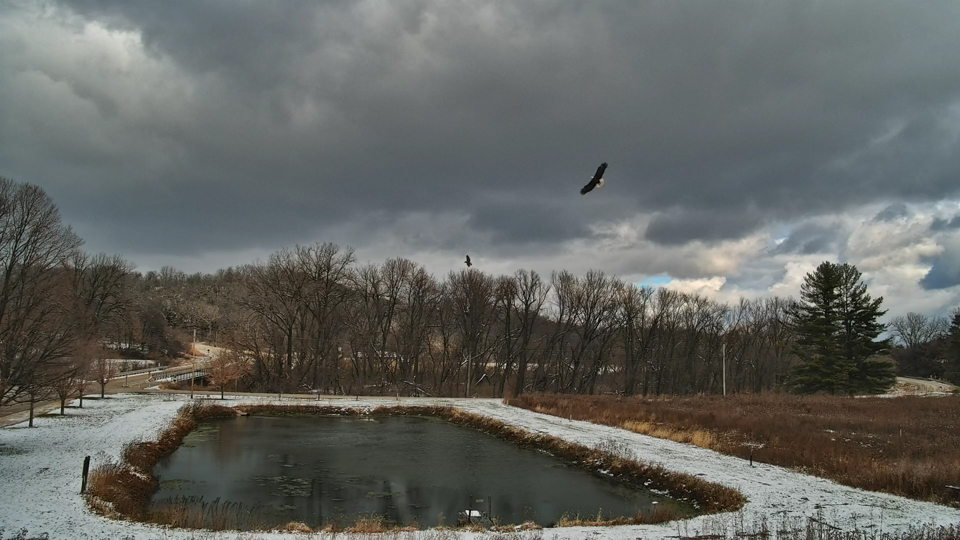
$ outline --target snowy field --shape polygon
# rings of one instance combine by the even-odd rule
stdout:
[[[517,537],[570,539],[605,538],[620,540],[720,534],[732,537],[737,530],[758,529],[762,521],[775,530],[782,527],[805,527],[810,517],[835,528],[893,532],[923,525],[960,525],[960,510],[883,494],[863,491],[762,463],[751,467],[747,461],[688,445],[579,421],[570,421],[503,405],[499,400],[473,399],[402,399],[403,405],[450,405],[525,429],[589,446],[613,440],[630,448],[638,459],[738,489],[750,500],[741,512],[700,517],[661,525],[562,528],[517,533]],[[166,394],[117,394],[103,400],[85,400],[83,409],[69,409],[66,416],[39,416],[32,430],[23,423],[0,429],[0,530],[0,538],[9,538],[24,527],[29,538],[46,533],[50,539],[269,539],[334,538],[332,534],[206,532],[170,529],[106,519],[88,512],[80,493],[83,456],[92,455],[92,469],[109,458],[118,459],[123,446],[133,440],[152,440],[190,397]],[[489,537],[489,533],[457,533],[413,532],[391,535],[415,540]],[[333,399],[319,403],[370,408],[381,405],[397,405],[397,399]],[[224,404],[277,403],[275,398],[228,399]],[[282,403],[304,403],[299,400],[285,399]]]

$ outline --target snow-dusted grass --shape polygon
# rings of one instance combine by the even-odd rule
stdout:
[[[640,460],[737,489],[749,497],[746,505],[740,512],[707,516],[661,525],[634,525],[614,527],[575,527],[495,535],[479,532],[439,531],[398,532],[376,537],[381,539],[444,540],[515,536],[519,538],[611,538],[619,540],[719,534],[732,538],[736,533],[796,529],[795,538],[808,531],[860,530],[875,535],[906,531],[917,527],[960,524],[960,510],[874,492],[867,492],[770,465],[749,466],[747,461],[686,444],[658,439],[610,427],[543,415],[505,405],[496,400],[468,399],[402,399],[402,405],[453,406],[470,413],[485,416],[534,433],[549,435],[592,448],[614,441],[635,454]],[[44,416],[36,419],[36,428],[30,429],[21,424],[0,430],[0,527],[8,536],[25,527],[29,537],[47,533],[51,539],[220,539],[334,538],[332,534],[205,532],[162,528],[140,523],[115,521],[90,513],[80,492],[82,457],[92,454],[94,467],[109,460],[118,461],[125,445],[136,440],[155,440],[189,396],[159,394],[120,394],[101,400],[85,401],[83,409],[69,409],[66,416]],[[395,399],[325,399],[319,403],[368,408],[397,404]],[[227,404],[277,403],[276,398],[248,398],[226,400]]]
[[[960,486],[960,397],[924,397],[910,396],[893,399],[863,398],[854,399],[840,396],[801,396],[785,394],[741,394],[729,396],[667,396],[656,398],[543,394],[520,396],[509,403],[540,412],[619,427],[653,436],[688,442],[727,454],[801,470],[851,486],[956,506],[960,501],[960,491],[950,486]]]

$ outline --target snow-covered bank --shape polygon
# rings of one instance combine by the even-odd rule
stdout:
[[[746,461],[687,445],[578,421],[572,421],[505,406],[497,400],[459,399],[402,399],[403,405],[452,405],[472,413],[488,416],[530,431],[547,434],[591,447],[611,439],[629,447],[641,461],[658,463],[669,469],[694,475],[741,490],[750,501],[739,513],[699,517],[665,525],[547,529],[541,532],[544,538],[659,538],[728,532],[765,520],[772,529],[781,523],[805,524],[808,516],[845,529],[874,527],[887,533],[925,524],[938,525],[960,524],[960,510],[842,486],[832,482],[760,463],[752,467]],[[132,440],[153,440],[190,396],[165,394],[117,394],[102,400],[84,400],[84,409],[69,409],[67,416],[45,416],[35,419],[36,428],[28,429],[24,423],[0,430],[0,527],[9,535],[24,527],[30,537],[45,533],[52,539],[158,538],[181,539],[197,538],[235,539],[239,533],[199,533],[110,520],[89,513],[79,492],[83,457],[91,454],[94,467],[109,458],[118,458],[124,445]],[[397,404],[396,399],[333,399],[319,402],[355,407],[372,407]],[[293,535],[289,533],[244,533],[242,539],[320,537],[331,535]],[[230,399],[220,404],[277,403],[276,397]],[[408,533],[411,540],[436,536],[428,533]],[[485,533],[457,533],[463,539],[483,537]],[[287,399],[283,403],[311,403]]]

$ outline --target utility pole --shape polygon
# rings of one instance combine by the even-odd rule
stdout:
[[[191,367],[192,371],[191,376],[191,399],[195,398],[194,397],[194,382],[196,375],[196,364],[194,355],[194,351],[196,351],[196,328],[193,329],[193,341],[190,353],[191,357]]]
[[[470,358],[468,358],[467,361],[466,389],[465,393],[465,397],[470,397],[471,376],[472,376],[471,370],[472,366],[472,362]],[[466,354],[463,356],[467,356]]]
[[[722,345],[722,371],[723,391],[723,395],[726,396],[726,380],[725,357],[725,342]]]

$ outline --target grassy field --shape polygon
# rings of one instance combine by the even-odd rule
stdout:
[[[830,479],[846,485],[960,507],[960,396],[934,397],[858,398],[827,396],[799,396],[779,394],[754,395],[634,398],[607,396],[527,395],[508,400],[509,404],[543,413],[624,428],[636,432],[693,444],[730,455],[791,468]]]

